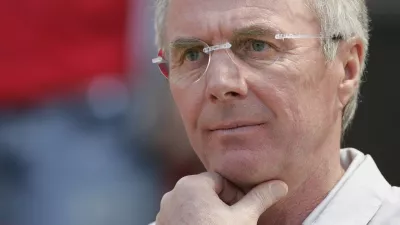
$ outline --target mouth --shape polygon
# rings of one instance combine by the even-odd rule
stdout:
[[[211,128],[210,130],[211,132],[216,131],[228,131],[226,132],[232,131],[236,131],[243,130],[260,127],[266,124],[262,122],[231,122],[233,123],[229,123],[221,124]]]

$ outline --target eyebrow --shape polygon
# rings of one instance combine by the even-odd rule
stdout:
[[[178,39],[170,43],[170,48],[175,49],[185,49],[194,47],[202,45],[204,45],[200,40],[193,38],[178,38]]]
[[[280,30],[272,26],[262,25],[257,24],[255,25],[251,25],[246,27],[238,28],[233,31],[233,35],[232,40],[236,40],[245,37],[254,37],[265,36],[274,38],[276,34],[281,33],[282,33]],[[181,37],[177,39],[170,43],[169,47],[172,49],[186,49],[191,48],[202,45],[204,44],[198,39],[194,38],[189,38]]]
[[[245,27],[236,29],[233,32],[233,39],[237,39],[241,37],[253,37],[262,36],[275,37],[276,34],[281,33],[278,29],[269,26],[259,25],[253,25]]]

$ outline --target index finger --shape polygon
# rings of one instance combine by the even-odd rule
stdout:
[[[244,195],[244,193],[238,188],[228,180],[224,178],[220,175],[218,173],[212,172],[206,172],[201,174],[200,174],[204,179],[204,180],[214,191],[219,197],[222,201],[228,205],[231,205],[235,203],[241,199]]]

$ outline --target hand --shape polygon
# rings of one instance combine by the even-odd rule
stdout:
[[[288,189],[286,184],[280,181],[272,181],[263,183],[253,188],[250,192],[245,195],[231,183],[219,175],[215,173],[206,172],[198,175],[189,176],[185,177],[178,181],[174,189],[163,196],[161,203],[161,208],[156,220],[156,225],[252,225],[256,225],[259,218],[267,209],[287,194]]]

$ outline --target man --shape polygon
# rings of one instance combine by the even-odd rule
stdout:
[[[159,57],[152,61],[158,63],[163,74],[168,77],[171,91],[181,115],[191,144],[208,172],[183,178],[176,185],[174,189],[163,197],[160,210],[156,221],[156,225],[203,224],[302,224],[325,225],[333,224],[356,225],[400,224],[400,190],[388,184],[379,171],[371,157],[353,149],[340,149],[341,137],[353,118],[357,103],[357,97],[368,51],[368,18],[365,0],[258,0],[244,1],[218,0],[158,0],[156,11],[157,43],[160,49]]]

